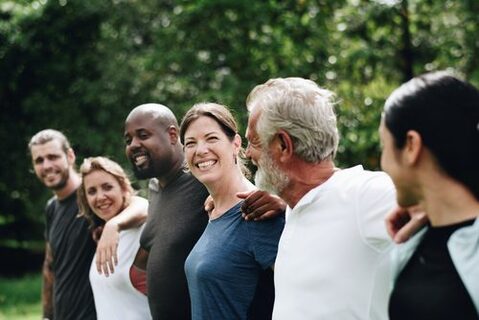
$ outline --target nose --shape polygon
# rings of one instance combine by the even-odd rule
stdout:
[[[207,143],[199,141],[197,144],[196,149],[196,154],[203,155],[208,153],[209,152],[209,148],[207,144]]]
[[[102,200],[106,198],[105,192],[102,191],[102,190],[98,190],[96,196],[97,196],[97,200]]]
[[[141,143],[139,139],[135,137],[134,136],[128,144],[126,144],[125,149],[126,154],[128,157],[129,152],[133,152],[141,147]]]
[[[43,170],[47,170],[53,167],[52,161],[48,160],[50,159],[47,159],[47,158],[43,160],[42,165]]]
[[[140,142],[138,138],[134,137],[133,137],[131,141],[129,146],[132,148],[136,148],[140,146]]]

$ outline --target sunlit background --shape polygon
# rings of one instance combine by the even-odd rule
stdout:
[[[27,272],[39,272],[41,261],[44,205],[50,194],[32,175],[30,157],[27,152],[27,142],[34,133],[49,126],[65,132],[74,146],[80,162],[85,156],[106,155],[128,167],[123,150],[123,121],[134,106],[147,102],[158,102],[169,106],[179,118],[194,102],[215,101],[228,105],[235,111],[244,131],[246,119],[245,98],[254,86],[273,77],[298,76],[309,78],[337,93],[337,111],[342,138],[338,158],[341,167],[362,163],[368,169],[378,169],[379,147],[377,129],[384,100],[392,90],[404,81],[423,72],[441,69],[451,69],[477,85],[479,78],[479,0],[438,1],[416,0],[316,0],[196,0],[97,0],[79,1],[57,0],[0,0],[0,98],[1,112],[0,139],[3,152],[0,171],[0,251],[3,276],[20,276]],[[0,320],[7,315],[8,299],[2,290],[0,294]]]

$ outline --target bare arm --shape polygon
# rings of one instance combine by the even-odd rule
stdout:
[[[389,234],[393,240],[397,243],[401,243],[405,242],[427,223],[428,219],[425,213],[418,207],[414,207],[406,208],[397,207],[386,216],[386,227]]]
[[[97,253],[96,262],[98,272],[107,276],[114,271],[114,266],[116,266],[118,262],[117,251],[120,231],[136,227],[144,223],[147,217],[148,201],[142,197],[134,196],[132,199],[131,204],[116,216],[108,221],[103,228],[102,234],[98,242],[96,253]]]
[[[267,192],[259,190],[252,190],[254,191],[241,192],[236,194],[237,197],[245,200],[241,207],[241,211],[243,212],[243,218],[246,220],[253,220],[257,221],[266,219],[270,219],[284,213],[286,208],[286,203],[282,199],[275,195],[270,194]],[[211,196],[209,196],[205,201],[205,210],[209,215],[214,208],[214,202]]]
[[[42,295],[43,314],[43,318],[50,319],[54,319],[53,297],[53,293],[54,275],[52,267],[53,258],[51,248],[47,241],[45,249],[45,256],[42,271],[43,276]]]
[[[285,212],[286,207],[286,203],[282,199],[277,196],[261,190],[255,190],[247,192],[237,193],[237,197],[244,199],[241,209],[243,213],[243,217],[247,220],[254,220],[256,221],[273,218]]]
[[[134,265],[138,268],[142,270],[146,270],[146,268],[149,252],[144,249],[140,247],[138,251],[134,261],[133,264]]]

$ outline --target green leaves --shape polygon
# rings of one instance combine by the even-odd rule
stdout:
[[[244,129],[246,122],[245,98],[255,85],[274,77],[299,76],[313,79],[319,84],[336,92],[338,96],[337,114],[342,138],[338,155],[339,165],[346,166],[362,163],[369,168],[378,168],[379,151],[377,129],[383,104],[388,94],[412,74],[452,67],[477,84],[479,80],[479,43],[477,39],[479,24],[479,2],[470,0],[437,2],[425,0],[380,1],[334,0],[277,0],[255,1],[201,0],[192,1],[150,0],[94,0],[86,1],[42,0],[36,1],[10,0],[0,3],[0,101],[2,112],[0,138],[6,151],[0,172],[0,194],[2,223],[32,223],[32,216],[39,217],[36,227],[40,229],[44,202],[50,195],[28,171],[31,167],[29,155],[25,152],[28,139],[39,130],[50,127],[65,131],[75,147],[79,158],[94,155],[109,155],[129,169],[123,150],[123,121],[132,107],[147,102],[157,102],[169,105],[179,118],[197,101],[217,101],[233,108]]]

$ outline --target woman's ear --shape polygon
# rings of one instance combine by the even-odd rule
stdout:
[[[420,157],[421,152],[424,146],[421,136],[417,131],[413,130],[409,130],[406,134],[406,143],[404,149],[403,147],[405,160],[408,164],[413,165],[417,163]]]
[[[242,144],[242,140],[240,135],[239,134],[235,134],[234,139],[233,137],[233,142],[235,155],[238,155],[239,151],[241,148]]]

